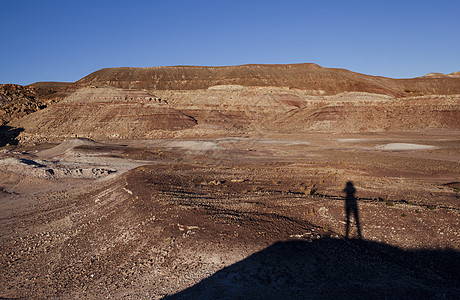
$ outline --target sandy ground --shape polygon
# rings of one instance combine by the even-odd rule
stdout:
[[[460,141],[458,132],[278,135],[263,133],[252,135],[180,140],[132,140],[109,143],[75,139],[60,144],[1,151],[0,156],[0,238],[3,246],[0,251],[0,296],[8,298],[163,298],[358,298],[440,298],[455,299],[460,297],[460,193]],[[346,239],[345,203],[350,196],[343,192],[347,182],[352,182],[355,190],[351,198],[356,199],[363,240],[358,238],[358,225],[351,216],[349,239]]]

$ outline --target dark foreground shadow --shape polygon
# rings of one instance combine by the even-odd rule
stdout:
[[[362,240],[347,240],[324,238],[320,240],[279,242],[236,263],[219,271],[195,285],[165,299],[369,299],[460,299],[460,253],[450,250],[420,250],[406,251],[399,248],[380,243]]]
[[[18,145],[18,140],[16,139],[20,133],[25,130],[22,128],[17,128],[5,125],[1,126],[0,127],[0,147],[2,147],[8,145]]]

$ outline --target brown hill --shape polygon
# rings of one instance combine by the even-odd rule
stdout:
[[[39,106],[60,101],[71,94],[79,88],[92,86],[156,90],[199,90],[222,85],[237,85],[251,87],[277,87],[304,90],[323,95],[334,95],[346,92],[362,92],[387,95],[398,97],[433,95],[445,95],[460,94],[460,72],[455,72],[447,75],[439,73],[431,73],[419,78],[407,79],[395,79],[366,75],[343,69],[325,68],[309,63],[302,64],[270,65],[249,65],[218,67],[190,66],[157,67],[147,68],[106,68],[94,72],[74,83],[64,82],[37,82],[23,88],[21,92],[13,98],[26,96],[35,99],[31,102],[40,102]],[[11,120],[36,111],[35,105],[29,105],[25,107],[17,107],[15,100],[11,100],[11,108],[2,107],[2,123],[6,123]],[[2,106],[6,106],[6,98],[4,95]],[[5,88],[2,93],[5,95]]]
[[[193,67],[119,68],[99,70],[72,84],[48,83],[35,83],[30,89],[48,89],[49,93],[42,98],[58,97],[66,99],[49,108],[8,124],[16,128],[24,128],[25,132],[21,133],[22,140],[60,140],[75,136],[99,139],[136,139],[153,138],[166,135],[187,134],[202,136],[211,134],[247,133],[256,131],[297,132],[324,131],[329,132],[358,132],[404,130],[443,130],[460,129],[460,112],[459,108],[460,78],[432,76],[409,79],[394,79],[364,75],[341,69],[327,69],[314,64],[296,64],[292,65],[250,65],[227,67]],[[184,133],[176,130],[195,128]],[[56,92],[50,88],[62,88]],[[167,101],[159,102],[159,98]]]
[[[206,89],[212,86],[222,85],[262,86],[285,87],[304,90],[321,90],[327,95],[332,95],[344,92],[364,92],[382,94],[401,97],[409,95],[444,94],[460,94],[460,78],[450,77],[444,78],[432,77],[424,77],[409,79],[395,79],[366,75],[343,69],[324,68],[314,64],[303,64],[271,65],[249,65],[217,67],[184,66],[141,68],[107,68],[96,71],[76,82],[76,86],[109,86],[121,88],[168,90],[187,90]]]
[[[37,83],[30,84],[29,87],[34,87],[43,89],[47,89],[56,91],[68,88],[72,86],[74,84],[71,82],[35,82]]]

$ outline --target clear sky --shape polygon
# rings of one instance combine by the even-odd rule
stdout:
[[[258,63],[268,64],[313,62],[325,67],[343,68],[362,73],[397,78],[416,77],[432,72],[450,73],[460,71],[460,0],[407,1],[403,0],[362,1],[304,0],[298,1],[244,0],[153,0],[149,1],[85,0],[0,0],[0,83],[28,84],[39,81],[75,81],[103,67],[142,67],[184,65],[200,65],[213,66]]]

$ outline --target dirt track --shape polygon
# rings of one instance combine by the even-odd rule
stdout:
[[[159,298],[169,295],[186,298],[247,297],[265,298],[298,297],[324,298],[337,297],[402,297],[457,298],[460,294],[460,207],[459,203],[460,159],[458,132],[445,133],[318,134],[238,136],[199,140],[120,141],[116,144],[72,142],[72,146],[39,152],[27,147],[20,152],[2,151],[1,161],[29,162],[1,171],[0,211],[1,255],[0,297],[96,297]],[[356,239],[356,226],[352,225],[351,240],[344,240],[344,189],[346,181],[352,181],[356,189],[364,242]],[[67,175],[37,176],[37,170],[44,167],[31,163],[36,162],[49,168],[105,168],[117,172],[84,177],[70,171]],[[430,145],[436,148],[422,150],[390,151],[378,147],[392,143]]]

